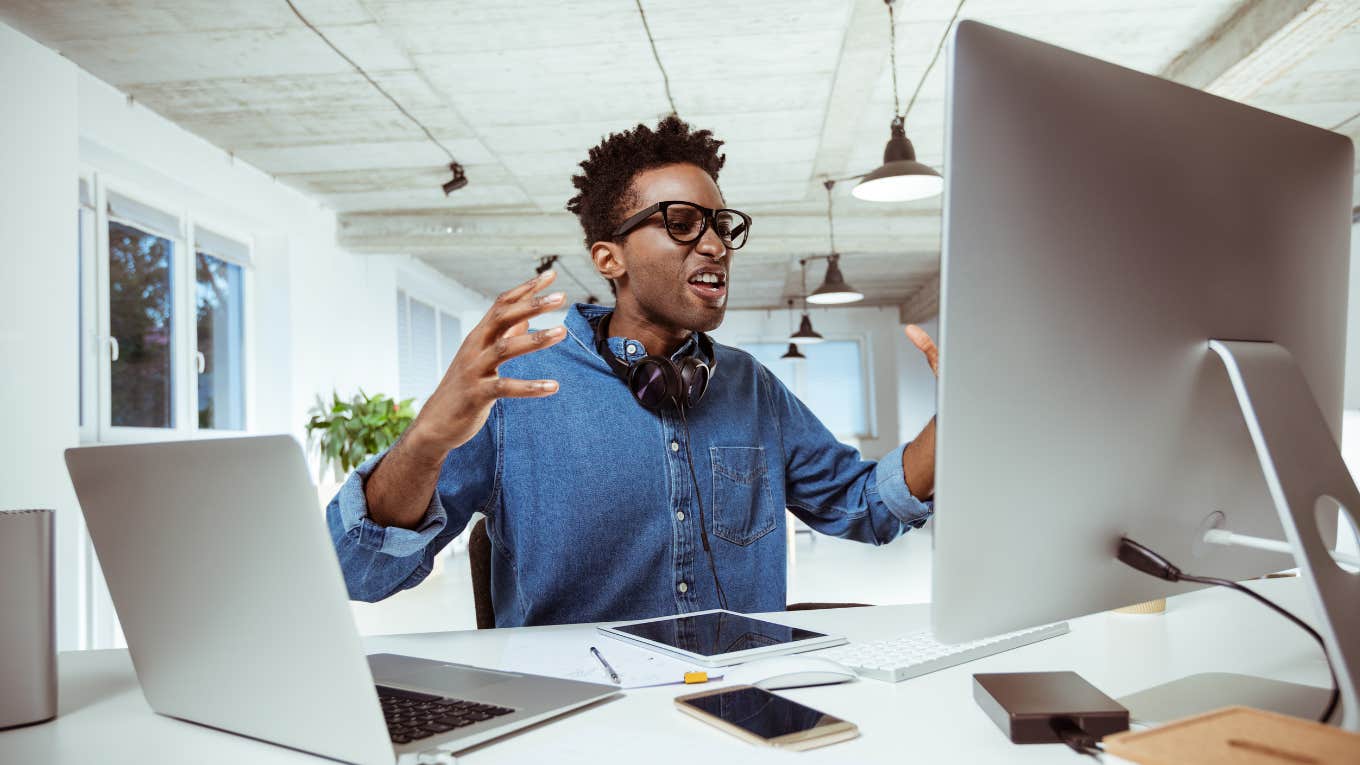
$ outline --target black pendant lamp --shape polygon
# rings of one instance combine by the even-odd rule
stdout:
[[[826,305],[856,302],[864,298],[863,294],[852,287],[845,281],[838,264],[839,254],[833,252],[829,257],[826,277],[822,285],[806,298],[809,302]]]
[[[801,352],[795,342],[790,342],[787,351],[779,358],[783,359],[800,360],[807,359]],[[792,324],[793,308],[793,301],[791,298],[788,302],[790,321]]]
[[[827,211],[830,247],[830,254],[826,257],[829,263],[823,284],[804,299],[808,302],[825,305],[856,302],[863,299],[864,295],[846,282],[839,268],[839,255],[836,251],[834,240],[834,222],[832,212],[832,190],[836,181],[827,179],[824,183],[827,193]]]
[[[912,201],[932,197],[941,193],[943,188],[943,177],[932,168],[917,161],[913,145],[906,136],[903,117],[898,116],[893,119],[891,127],[891,136],[885,148],[883,165],[866,175],[851,191],[856,198],[867,201],[882,202]]]
[[[804,308],[799,329],[788,337],[791,344],[816,343],[822,342],[825,338],[813,329],[812,322],[807,310],[806,259],[800,261],[801,279],[802,288],[801,293],[804,303]],[[790,309],[792,309],[792,300],[790,300]]]
[[[893,10],[893,0],[885,0],[889,15],[890,45],[890,64],[893,80],[894,114],[890,130],[890,138],[885,147],[883,164],[865,176],[851,191],[857,199],[878,202],[912,201],[939,195],[943,188],[943,179],[936,170],[916,160],[915,148],[905,134],[905,120],[930,71],[928,67],[909,103],[906,112],[901,111],[898,95],[897,72],[895,57],[895,20]]]

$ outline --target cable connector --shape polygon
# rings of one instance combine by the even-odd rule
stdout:
[[[1179,568],[1152,550],[1124,536],[1121,540],[1117,555],[1118,559],[1131,567],[1149,575],[1168,581],[1174,582],[1181,581],[1182,573]]]

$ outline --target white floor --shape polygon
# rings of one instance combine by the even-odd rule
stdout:
[[[808,533],[796,533],[789,579],[788,602],[860,602],[878,605],[928,602],[930,597],[931,551],[930,523],[884,546],[879,547]],[[378,603],[352,603],[353,611],[361,634],[366,635],[475,629],[476,623],[466,551],[462,549],[443,557],[442,564],[423,584]]]

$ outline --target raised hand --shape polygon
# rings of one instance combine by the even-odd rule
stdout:
[[[919,326],[912,324],[905,327],[905,333],[908,338],[924,355],[935,376],[939,376],[939,352],[931,337]]]
[[[550,347],[567,336],[563,326],[532,333],[527,332],[529,319],[561,307],[564,293],[536,294],[555,280],[555,271],[546,272],[499,295],[489,310],[467,336],[450,364],[437,388],[425,403],[411,428],[413,440],[419,441],[420,448],[437,450],[442,454],[469,441],[485,423],[494,402],[500,398],[530,398],[551,396],[559,389],[556,380],[525,380],[500,377],[499,366],[508,360]]]

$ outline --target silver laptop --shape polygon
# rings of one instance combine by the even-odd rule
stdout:
[[[342,577],[300,446],[288,435],[67,449],[66,461],[146,699],[158,713],[344,761],[368,765],[415,762],[423,752],[459,750],[614,695],[617,687],[506,672],[387,654],[365,657],[348,605]]]

